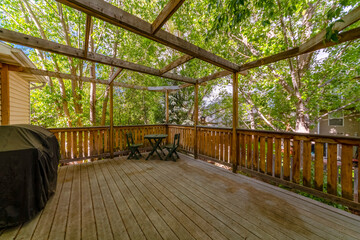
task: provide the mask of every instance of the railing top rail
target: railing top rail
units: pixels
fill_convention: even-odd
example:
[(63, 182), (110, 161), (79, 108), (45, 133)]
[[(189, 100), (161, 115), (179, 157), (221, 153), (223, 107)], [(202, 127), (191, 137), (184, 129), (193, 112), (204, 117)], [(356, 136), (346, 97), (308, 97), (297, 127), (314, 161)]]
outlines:
[(302, 140), (301, 137), (304, 137), (312, 139), (322, 139), (320, 138), (329, 139), (345, 140), (354, 141), (360, 141), (360, 137), (346, 136), (329, 135), (321, 134), (299, 133), (294, 132), (276, 131), (264, 130), (244, 129), (237, 129), (237, 132), (245, 132), (257, 134), (258, 133), (263, 133), (271, 135), (284, 135), (292, 138), (296, 137), (300, 139), (298, 140)]
[[(330, 135), (318, 134), (300, 133), (281, 131), (261, 130), (249, 129), (245, 129), (237, 128), (237, 132), (241, 133), (242, 131), (243, 133), (260, 134), (258, 135), (265, 134), (272, 135), (275, 137), (280, 137), (295, 138), (298, 140), (311, 140), (322, 139), (325, 141), (329, 139), (337, 141), (337, 140), (344, 143), (355, 144), (360, 144), (360, 137), (346, 136)], [(64, 131), (77, 131), (94, 130), (99, 129), (97, 130), (109, 129), (109, 126), (96, 126), (94, 127), (83, 127), (61, 128), (47, 128), (50, 130), (59, 132)], [(119, 128), (148, 127), (164, 126), (175, 127), (195, 127), (192, 125), (164, 124), (150, 124), (148, 125), (128, 125), (114, 126), (114, 128)], [(211, 129), (228, 130), (232, 130), (232, 128), (226, 127), (201, 126), (197, 127), (200, 129)]]
[[(109, 126), (91, 126), (87, 127), (71, 127), (53, 128), (47, 128), (48, 130), (61, 131), (78, 130), (78, 131), (92, 129), (107, 129), (111, 127)], [(119, 127), (123, 128), (130, 127), (142, 127), (161, 126), (165, 126), (168, 124), (151, 124), (147, 125), (124, 125), (114, 126), (114, 128), (119, 128)]]

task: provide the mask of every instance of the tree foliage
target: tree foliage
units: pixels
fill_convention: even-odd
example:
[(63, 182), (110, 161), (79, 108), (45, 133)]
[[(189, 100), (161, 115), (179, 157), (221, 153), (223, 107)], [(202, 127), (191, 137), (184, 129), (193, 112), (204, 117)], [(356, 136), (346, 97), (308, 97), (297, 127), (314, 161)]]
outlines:
[[(355, 0), (254, 0), (208, 0), (204, 1), (186, 1), (162, 28), (196, 45), (238, 64), (245, 63), (298, 46), (322, 30), (327, 28), (327, 38), (333, 41), (337, 41), (338, 32), (332, 30), (333, 23), (360, 4)], [(358, 40), (333, 47), (254, 69), (246, 76), (239, 76), (240, 127), (251, 128), (302, 131), (308, 131), (325, 113), (338, 110), (359, 111), (359, 63), (360, 45)], [(98, 85), (96, 89), (89, 84), (62, 79), (50, 78), (45, 88), (31, 90), (31, 115), (32, 123), (50, 127), (92, 125), (108, 124), (108, 86)], [(85, 27), (86, 15), (59, 3), (54, 0), (3, 0), (0, 4), (0, 25), (5, 28), (79, 48), (84, 48)], [(160, 69), (184, 54), (93, 17), (90, 51)], [(148, 124), (164, 122), (165, 101), (164, 94), (115, 87), (114, 108), (114, 124)], [(232, 107), (231, 78), (224, 78), (207, 83), (199, 88), (199, 116), (206, 117), (207, 123), (225, 126), (231, 126)], [(36, 65), (40, 68), (108, 80), (115, 69), (111, 67), (22, 47)], [(169, 95), (170, 121), (179, 124), (193, 124), (194, 88), (189, 87)], [(149, 22), (153, 22), (168, 0), (145, 0), (131, 1), (109, 0), (112, 4)], [(217, 67), (194, 58), (171, 72), (194, 78), (200, 78), (221, 70)], [(147, 86), (178, 85), (182, 84), (174, 81), (124, 70), (116, 80), (127, 83)]]

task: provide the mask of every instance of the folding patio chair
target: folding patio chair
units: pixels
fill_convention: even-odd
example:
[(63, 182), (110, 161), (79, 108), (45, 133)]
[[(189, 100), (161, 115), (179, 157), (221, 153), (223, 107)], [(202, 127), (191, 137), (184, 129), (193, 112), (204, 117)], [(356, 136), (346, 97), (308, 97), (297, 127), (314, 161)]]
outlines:
[(165, 159), (166, 160), (171, 157), (174, 160), (172, 161), (176, 161), (176, 160), (173, 155), (176, 155), (178, 159), (179, 157), (176, 151), (179, 145), (180, 135), (181, 134), (175, 134), (174, 139), (174, 140), (173, 144), (169, 144), (164, 146), (164, 148), (166, 148), (168, 152), (168, 153)]
[(134, 142), (133, 137), (131, 132), (127, 132), (129, 133), (126, 133), (126, 136), (128, 148), (130, 150), (130, 154), (127, 159), (131, 159), (134, 158), (139, 159), (139, 157), (141, 158), (142, 156), (138, 148), (144, 144), (142, 143), (138, 144), (134, 144)]

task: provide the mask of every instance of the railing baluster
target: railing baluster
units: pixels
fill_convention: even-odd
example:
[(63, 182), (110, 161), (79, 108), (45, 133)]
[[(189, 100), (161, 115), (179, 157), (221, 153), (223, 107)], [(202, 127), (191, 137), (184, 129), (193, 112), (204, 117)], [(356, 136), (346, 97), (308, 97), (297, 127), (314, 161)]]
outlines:
[(243, 167), (247, 166), (245, 165), (246, 163), (246, 144), (245, 146), (246, 140), (246, 135), (242, 134), (241, 134), (240, 138), (241, 152), (240, 160), (241, 162), (241, 166)]
[(324, 152), (324, 144), (322, 143), (316, 142), (315, 145), (315, 165), (314, 163), (315, 172), (314, 183), (315, 189), (322, 191), (323, 190), (324, 172), (324, 161), (323, 163), (324, 156), (323, 158)]
[(258, 171), (259, 167), (259, 147), (258, 145), (259, 141), (259, 137), (258, 135), (254, 135), (254, 142), (253, 159), (253, 169), (256, 171)]
[(295, 183), (299, 184), (300, 182), (300, 141), (298, 140), (294, 140), (293, 143), (293, 154), (292, 171), (292, 181)]
[(303, 185), (309, 187), (311, 187), (311, 142), (309, 141), (303, 141)]
[(65, 148), (66, 150), (65, 146), (66, 144), (65, 133), (63, 130), (61, 133), (61, 158), (64, 159), (66, 158), (66, 153)]
[(268, 137), (267, 140), (267, 156), (266, 160), (267, 164), (266, 163), (267, 170), (266, 170), (268, 175), (273, 175), (273, 139), (272, 137)]
[(88, 140), (89, 142), (88, 138), (89, 132), (90, 131), (86, 130), (84, 132), (84, 157), (88, 157), (90, 155), (89, 152), (89, 145), (87, 144), (89, 144)]
[(337, 195), (337, 144), (330, 143), (329, 145), (328, 143), (328, 150), (327, 169), (327, 192), (333, 195)]
[(79, 157), (83, 157), (83, 151), (84, 153), (83, 149), (84, 151), (83, 146), (83, 131), (79, 131), (78, 136), (79, 153)]
[(260, 171), (261, 173), (265, 173), (266, 166), (265, 163), (265, 155), (266, 151), (265, 144), (265, 137), (261, 136), (260, 139)]
[(341, 155), (341, 179), (342, 193), (342, 197), (352, 200), (353, 199), (352, 176), (352, 166), (353, 146), (351, 145), (342, 144)]
[(67, 134), (67, 151), (66, 158), (68, 159), (72, 158), (71, 150), (72, 146), (71, 135), (71, 131), (68, 131)]
[(109, 143), (108, 134), (108, 130), (106, 130), (108, 129), (104, 130), (104, 136), (103, 134), (104, 138), (104, 153), (107, 153), (109, 148)]
[(284, 150), (283, 167), (283, 179), (289, 181), (290, 179), (290, 145), (290, 139), (286, 138), (284, 140)]
[(72, 134), (73, 135), (72, 142), (72, 146), (73, 154), (72, 158), (76, 158), (78, 157), (77, 154), (78, 153), (77, 148), (78, 147), (77, 140), (77, 131), (73, 131)]
[(251, 165), (252, 163), (251, 159), (252, 151), (252, 135), (248, 135), (246, 136), (247, 144), (247, 168), (250, 169), (251, 169)]
[(279, 138), (275, 138), (275, 177), (280, 178), (281, 176), (281, 165), (282, 161), (281, 156), (281, 139)]

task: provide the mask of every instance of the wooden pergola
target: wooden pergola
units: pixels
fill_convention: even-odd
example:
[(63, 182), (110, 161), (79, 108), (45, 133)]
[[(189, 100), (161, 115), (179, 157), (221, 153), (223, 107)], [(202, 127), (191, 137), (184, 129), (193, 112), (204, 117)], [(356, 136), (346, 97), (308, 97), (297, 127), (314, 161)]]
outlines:
[[(71, 57), (116, 67), (117, 69), (108, 81), (69, 74), (29, 68), (4, 64), (0, 64), (2, 80), (2, 105), (3, 111), (2, 124), (8, 124), (9, 110), (9, 96), (8, 71), (24, 72), (36, 75), (55, 77), (93, 83), (110, 85), (110, 153), (113, 158), (113, 125), (113, 86), (144, 90), (166, 92), (166, 123), (169, 119), (168, 96), (169, 92), (176, 91), (189, 86), (195, 86), (194, 130), (196, 137), (198, 122), (198, 89), (200, 84), (232, 74), (233, 96), (233, 133), (232, 142), (233, 146), (237, 145), (236, 129), (238, 125), (238, 74), (246, 75), (250, 69), (311, 52), (345, 42), (360, 38), (360, 27), (345, 32), (341, 31), (356, 22), (360, 19), (360, 6), (343, 17), (341, 21), (335, 23), (333, 29), (339, 31), (339, 41), (335, 43), (325, 40), (326, 29), (299, 46), (277, 54), (244, 64), (233, 63), (161, 29), (166, 22), (184, 2), (184, 0), (170, 0), (152, 24), (147, 22), (125, 11), (102, 0), (56, 0), (59, 2), (87, 14), (86, 23), (86, 30), (84, 42), (84, 49), (79, 49), (6, 29), (0, 28), (0, 40)], [(94, 17), (142, 36), (184, 53), (184, 55), (161, 69), (157, 69), (130, 62), (89, 51), (89, 41), (92, 17)], [(178, 81), (186, 83), (179, 86), (160, 86), (155, 87), (143, 86), (137, 86), (114, 81), (123, 69)], [(207, 62), (224, 70), (199, 79), (195, 79), (171, 73), (169, 71), (195, 58)], [(232, 149), (233, 171), (236, 171), (236, 166), (239, 161), (236, 147)], [(197, 140), (194, 143), (195, 153), (197, 159)]]

